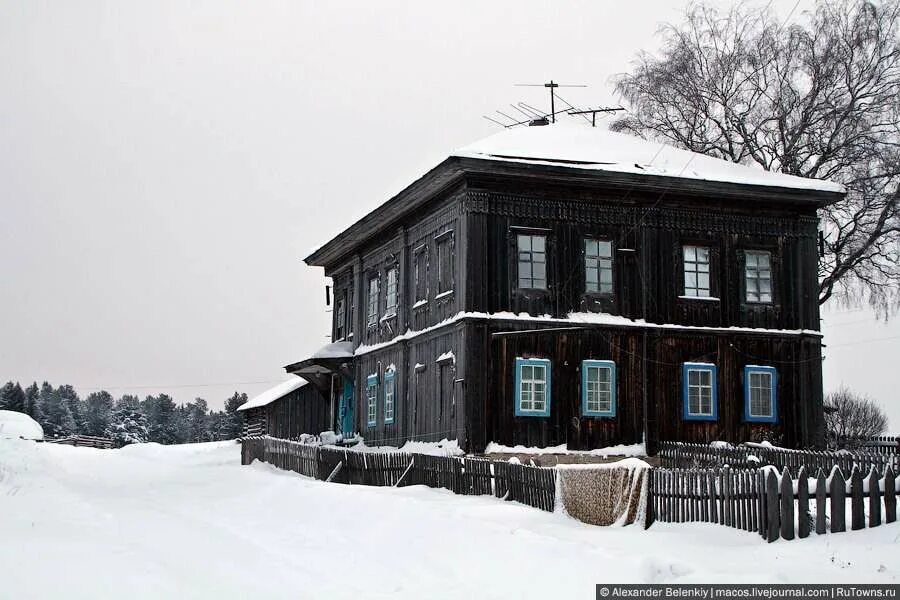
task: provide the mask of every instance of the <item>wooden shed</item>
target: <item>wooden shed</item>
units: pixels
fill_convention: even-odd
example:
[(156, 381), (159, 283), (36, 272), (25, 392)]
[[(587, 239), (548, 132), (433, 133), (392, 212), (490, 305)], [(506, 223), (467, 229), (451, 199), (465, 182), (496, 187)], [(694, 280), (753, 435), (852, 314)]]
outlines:
[(285, 439), (297, 439), (304, 434), (317, 435), (323, 431), (331, 429), (330, 420), (331, 416), (329, 403), (315, 387), (299, 377), (292, 378), (269, 389), (254, 397), (237, 409), (244, 414), (243, 437), (267, 435)]

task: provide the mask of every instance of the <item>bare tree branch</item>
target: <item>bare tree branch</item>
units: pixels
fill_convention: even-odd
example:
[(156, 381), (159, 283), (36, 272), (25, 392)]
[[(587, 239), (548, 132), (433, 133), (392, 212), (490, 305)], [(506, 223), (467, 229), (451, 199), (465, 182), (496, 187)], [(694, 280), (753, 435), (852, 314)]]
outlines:
[(823, 210), (821, 216), (826, 254), (820, 263), (820, 303), (833, 298), (852, 304), (866, 300), (885, 317), (900, 304), (900, 194), (900, 33), (900, 0), (885, 0), (878, 4), (864, 0), (821, 0), (803, 23), (786, 28), (770, 13), (743, 3), (724, 13), (699, 2), (688, 7), (683, 24), (664, 26), (660, 32), (663, 40), (660, 56), (640, 53), (632, 71), (616, 77), (616, 88), (631, 109), (629, 114), (613, 123), (613, 129), (667, 142), (700, 153), (803, 177), (827, 179), (843, 183), (849, 192), (844, 200)]

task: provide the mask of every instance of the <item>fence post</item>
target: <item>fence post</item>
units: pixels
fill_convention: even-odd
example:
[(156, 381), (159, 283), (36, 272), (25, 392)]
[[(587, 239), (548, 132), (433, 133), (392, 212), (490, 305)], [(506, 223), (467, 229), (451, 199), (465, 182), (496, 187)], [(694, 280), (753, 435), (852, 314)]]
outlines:
[(870, 470), (868, 479), (869, 495), (869, 518), (868, 527), (874, 527), (881, 524), (881, 495), (879, 485), (879, 477), (874, 465)]
[(830, 486), (830, 504), (831, 532), (833, 533), (846, 531), (846, 520), (845, 516), (846, 506), (846, 481), (840, 468), (836, 466), (832, 471)]
[(896, 522), (896, 492), (895, 475), (890, 465), (885, 469), (884, 482), (885, 523)]
[(768, 528), (767, 535), (767, 541), (771, 543), (778, 539), (780, 526), (779, 501), (778, 481), (774, 469), (768, 469), (765, 478), (765, 490), (766, 496)]
[(797, 484), (798, 488), (798, 537), (802, 539), (808, 537), (810, 532), (809, 519), (809, 493), (807, 471), (805, 466), (801, 466), (798, 472), (798, 480)]
[(780, 486), (781, 500), (781, 535), (783, 539), (790, 540), (794, 539), (794, 506), (793, 481), (789, 469), (784, 467)]
[(816, 497), (816, 534), (824, 534), (827, 532), (826, 523), (826, 505), (827, 501), (826, 484), (826, 478), (823, 470), (820, 466), (817, 471), (815, 499)]
[(863, 478), (859, 468), (854, 466), (851, 475), (851, 529), (856, 530), (863, 529), (865, 525), (863, 488)]

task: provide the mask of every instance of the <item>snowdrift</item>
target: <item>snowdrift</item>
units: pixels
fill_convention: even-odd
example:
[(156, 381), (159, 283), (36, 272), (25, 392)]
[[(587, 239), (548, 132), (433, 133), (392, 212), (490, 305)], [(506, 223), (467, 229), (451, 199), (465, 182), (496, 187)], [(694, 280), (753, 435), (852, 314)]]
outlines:
[(44, 436), (42, 426), (25, 413), (4, 410), (0, 410), (0, 438), (19, 438), (31, 440), (42, 440)]

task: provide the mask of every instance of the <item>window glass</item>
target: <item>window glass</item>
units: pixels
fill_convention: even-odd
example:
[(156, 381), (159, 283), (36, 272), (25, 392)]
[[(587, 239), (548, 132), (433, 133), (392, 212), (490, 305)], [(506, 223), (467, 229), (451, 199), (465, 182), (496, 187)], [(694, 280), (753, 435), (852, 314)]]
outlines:
[(613, 293), (612, 260), (612, 243), (608, 241), (592, 239), (585, 239), (585, 273), (586, 291), (600, 293), (609, 294)]
[(517, 238), (518, 268), (518, 288), (523, 289), (547, 289), (546, 256), (546, 237), (541, 235), (529, 235), (519, 234)]
[(746, 251), (745, 256), (745, 278), (746, 302), (772, 303), (772, 283), (771, 256), (769, 252), (757, 251)]
[(710, 297), (711, 293), (710, 282), (710, 255), (709, 248), (696, 246), (683, 246), (684, 295), (694, 297)]

